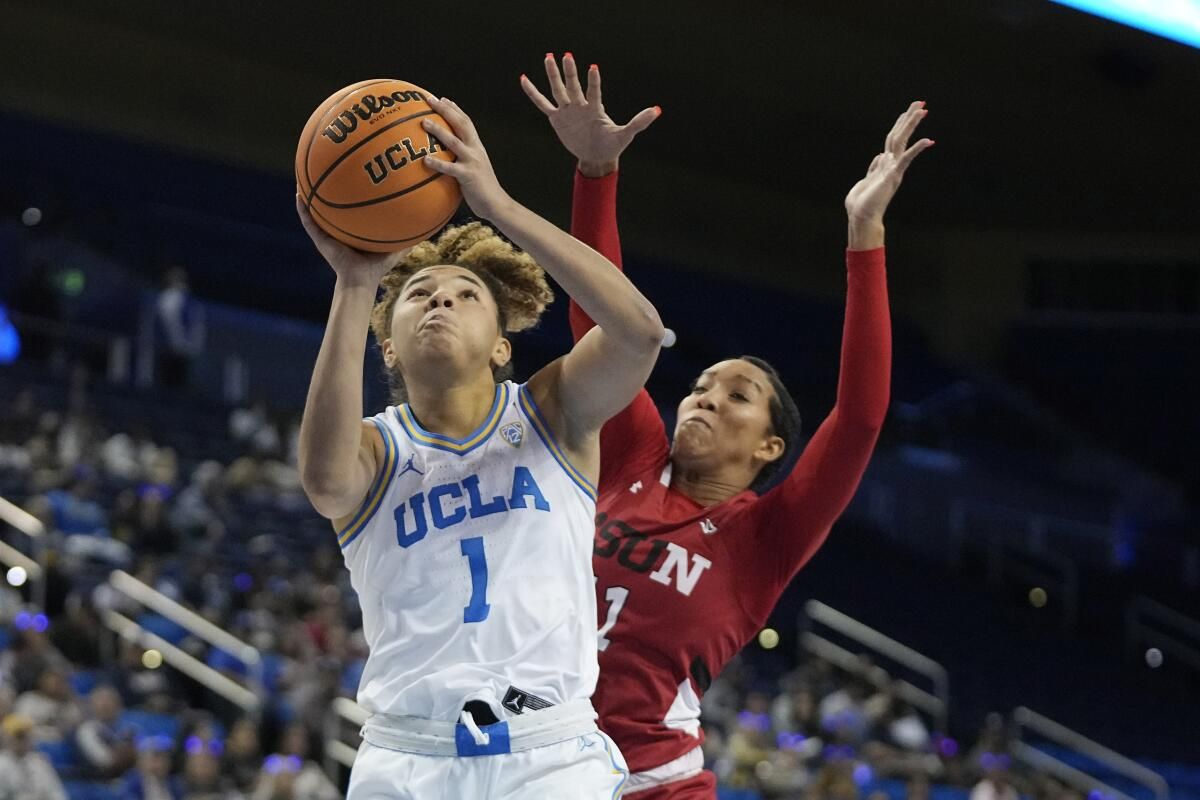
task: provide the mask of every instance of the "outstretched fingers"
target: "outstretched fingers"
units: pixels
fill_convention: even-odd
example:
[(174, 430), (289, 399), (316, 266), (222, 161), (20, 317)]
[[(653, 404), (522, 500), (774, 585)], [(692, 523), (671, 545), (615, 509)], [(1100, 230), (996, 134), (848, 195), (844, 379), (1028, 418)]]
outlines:
[(590, 104), (600, 105), (601, 101), (601, 78), (598, 65), (592, 64), (589, 68), (587, 75), (586, 101)]
[(563, 56), (562, 65), (565, 86), (570, 102), (581, 105), (587, 102), (582, 88), (576, 63), (572, 54), (568, 52)]
[(885, 152), (891, 153), (897, 160), (902, 156), (917, 125), (927, 114), (924, 101), (913, 101), (905, 112), (899, 116), (885, 141)]
[(633, 117), (626, 125), (622, 126), (623, 130), (630, 139), (634, 136), (643, 131), (656, 121), (661, 114), (661, 110), (657, 105), (643, 110)]
[(897, 161), (896, 169), (898, 173), (902, 175), (915, 158), (920, 154), (934, 145), (934, 139), (923, 138), (908, 148), (900, 157)]
[(560, 106), (570, 103), (568, 92), (561, 75), (553, 53), (547, 53), (544, 61), (544, 65), (549, 82), (550, 90), (556, 104)]
[(522, 74), (520, 80), (521, 88), (537, 108), (544, 114), (549, 115), (557, 110), (554, 104), (542, 94), (530, 79), (526, 75)]

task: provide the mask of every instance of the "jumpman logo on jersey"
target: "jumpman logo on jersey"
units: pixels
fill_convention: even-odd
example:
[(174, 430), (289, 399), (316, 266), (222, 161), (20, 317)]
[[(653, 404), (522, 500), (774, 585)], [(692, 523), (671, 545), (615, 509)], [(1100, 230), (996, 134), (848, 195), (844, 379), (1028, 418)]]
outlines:
[(703, 533), (707, 535), (715, 534), (718, 530), (717, 526), (710, 519), (706, 519), (700, 522), (699, 524)]
[(644, 486), (640, 480), (631, 485), (630, 492), (635, 494), (639, 492)]
[(410, 471), (415, 472), (420, 475), (424, 475), (425, 473), (416, 467), (414, 463), (415, 458), (415, 454), (411, 455), (406, 464), (397, 477), (402, 476)]

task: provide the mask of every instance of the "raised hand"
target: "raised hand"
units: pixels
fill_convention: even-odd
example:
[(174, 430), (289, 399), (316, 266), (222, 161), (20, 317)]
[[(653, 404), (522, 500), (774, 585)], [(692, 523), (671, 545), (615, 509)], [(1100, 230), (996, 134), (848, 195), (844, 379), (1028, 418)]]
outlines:
[[(906, 170), (916, 157), (934, 144), (933, 140), (924, 138), (909, 146), (908, 143), (919, 123), (927, 114), (924, 101), (916, 101), (899, 117), (886, 138), (884, 150), (873, 159), (865, 177), (853, 186), (845, 199), (845, 207), (849, 218), (852, 241), (857, 230), (864, 234), (869, 233), (870, 245), (881, 246), (884, 213), (899, 187)], [(864, 249), (851, 241), (851, 249)], [(880, 242), (874, 244), (876, 237)]]
[(525, 75), (521, 75), (521, 86), (534, 105), (546, 115), (563, 145), (578, 159), (581, 172), (590, 177), (598, 177), (616, 170), (619, 157), (637, 134), (649, 127), (662, 113), (658, 106), (644, 109), (623, 125), (616, 124), (605, 111), (602, 103), (600, 70), (597, 65), (592, 64), (588, 71), (586, 92), (582, 86), (575, 59), (569, 52), (563, 56), (561, 73), (553, 54), (547, 53), (544, 63), (553, 102), (546, 98)]
[(433, 171), (451, 176), (458, 181), (465, 200), (476, 215), (485, 219), (491, 219), (493, 215), (508, 198), (498, 181), (488, 155), (472, 121), (458, 105), (447, 98), (437, 98), (427, 97), (430, 106), (450, 125), (453, 130), (431, 119), (423, 119), (422, 126), (456, 156), (456, 162), (427, 158), (424, 163)]
[(300, 222), (320, 253), (341, 280), (376, 287), (385, 275), (406, 256), (411, 248), (389, 253), (368, 253), (353, 248), (333, 238), (317, 225), (305, 203), (297, 191), (296, 206)]

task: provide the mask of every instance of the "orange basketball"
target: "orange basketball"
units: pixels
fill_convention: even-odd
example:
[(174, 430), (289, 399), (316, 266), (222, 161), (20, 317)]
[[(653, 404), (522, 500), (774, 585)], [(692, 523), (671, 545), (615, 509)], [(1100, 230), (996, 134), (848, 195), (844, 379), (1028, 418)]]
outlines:
[(430, 157), (453, 161), (456, 157), (420, 126), (427, 117), (449, 126), (426, 102), (427, 91), (408, 82), (381, 78), (345, 87), (322, 103), (308, 120), (297, 147), (295, 170), (300, 193), (318, 226), (337, 239), (360, 250), (380, 252), (396, 251), (428, 239), (446, 225), (460, 205), (461, 193), (457, 181), (426, 168), (424, 160)]

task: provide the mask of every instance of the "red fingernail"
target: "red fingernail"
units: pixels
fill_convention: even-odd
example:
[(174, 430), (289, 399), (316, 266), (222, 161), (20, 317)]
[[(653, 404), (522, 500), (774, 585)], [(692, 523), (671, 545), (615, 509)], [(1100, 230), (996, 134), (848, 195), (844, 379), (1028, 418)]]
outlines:
[(565, 52), (563, 57), (564, 59), (569, 58), (573, 60), (573, 55), (570, 51), (566, 51), (568, 52)]
[(656, 112), (656, 115), (661, 116), (663, 112), (662, 113), (662, 109), (660, 106), (656, 105), (654, 108)]
[(936, 141), (934, 140), (930, 140), (930, 146), (932, 146), (936, 144)]
[(522, 73), (520, 76), (520, 80), (523, 81), (527, 80), (527, 78), (526, 74)]
[(918, 101), (921, 108), (924, 108), (926, 105), (926, 101), (922, 100), (923, 101)]
[(547, 52), (546, 54), (546, 58), (551, 59), (555, 58), (553, 52)]
[(589, 69), (592, 70), (598, 70), (598, 65), (593, 63), (594, 64), (591, 64)]

